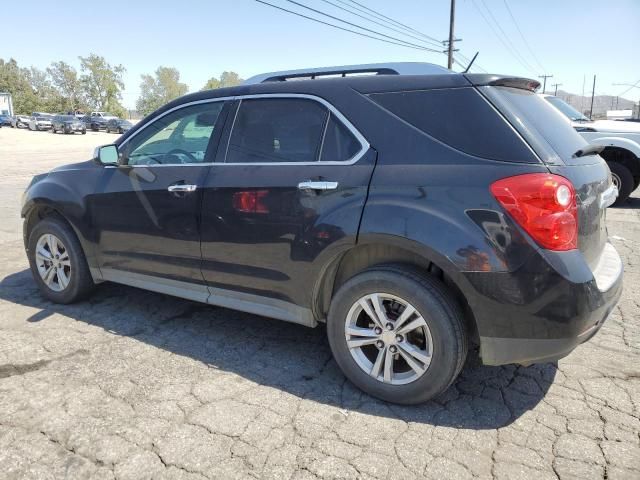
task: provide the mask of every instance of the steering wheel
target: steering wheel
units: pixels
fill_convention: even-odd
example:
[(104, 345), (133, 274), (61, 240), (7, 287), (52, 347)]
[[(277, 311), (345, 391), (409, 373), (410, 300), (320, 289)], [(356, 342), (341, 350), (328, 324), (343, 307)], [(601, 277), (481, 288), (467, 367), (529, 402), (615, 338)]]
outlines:
[[(190, 161), (189, 163), (197, 163), (197, 159), (195, 158), (193, 154), (182, 149), (173, 149), (164, 155), (163, 160), (163, 164), (165, 159), (170, 156), (180, 154), (185, 155)], [(181, 158), (180, 163), (186, 163), (188, 162), (183, 162)], [(166, 162), (169, 163), (173, 163), (171, 162)]]

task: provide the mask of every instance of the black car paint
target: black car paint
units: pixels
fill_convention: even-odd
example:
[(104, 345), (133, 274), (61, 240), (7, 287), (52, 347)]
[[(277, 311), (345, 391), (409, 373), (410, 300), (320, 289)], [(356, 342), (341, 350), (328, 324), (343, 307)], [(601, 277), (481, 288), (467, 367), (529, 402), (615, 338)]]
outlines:
[[(114, 142), (119, 146), (155, 117), (185, 102), (259, 94), (309, 94), (328, 101), (351, 121), (372, 145), (357, 164), (340, 166), (246, 166), (215, 163), (211, 166), (149, 167), (104, 167), (92, 162), (59, 168), (30, 187), (25, 196), (23, 217), (36, 205), (47, 204), (61, 213), (74, 227), (93, 270), (113, 268), (275, 298), (309, 309), (322, 321), (317, 305), (322, 277), (348, 250), (368, 245), (392, 245), (427, 260), (445, 272), (466, 300), (474, 317), (484, 362), (496, 364), (534, 360), (530, 352), (522, 356), (516, 340), (557, 342), (545, 359), (565, 354), (588, 327), (601, 324), (621, 294), (621, 278), (605, 295), (597, 289), (592, 272), (581, 251), (554, 253), (540, 249), (505, 213), (487, 188), (494, 180), (519, 174), (552, 171), (569, 177), (578, 188), (580, 199), (593, 201), (607, 176), (598, 157), (592, 168), (496, 161), (468, 155), (421, 133), (374, 102), (367, 94), (412, 89), (447, 88), (473, 88), (472, 83), (489, 83), (498, 77), (451, 75), (438, 75), (285, 82), (243, 86), (191, 94), (172, 102), (145, 118)], [(267, 190), (268, 214), (254, 214), (235, 211), (230, 203), (235, 191)], [(340, 182), (339, 191), (311, 193), (297, 191), (296, 183), (315, 177)], [(168, 184), (191, 181), (200, 187), (192, 197), (174, 197), (166, 191)], [(223, 145), (229, 129), (217, 136), (212, 141)], [(581, 238), (586, 230), (604, 227), (582, 223)]]

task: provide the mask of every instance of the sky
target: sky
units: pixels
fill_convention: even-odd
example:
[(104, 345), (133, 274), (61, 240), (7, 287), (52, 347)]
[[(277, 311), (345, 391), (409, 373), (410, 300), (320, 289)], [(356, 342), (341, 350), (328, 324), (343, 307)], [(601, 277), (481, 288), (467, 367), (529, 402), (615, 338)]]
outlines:
[[(262, 72), (309, 67), (397, 61), (422, 61), (446, 65), (446, 55), (381, 42), (342, 31), (280, 11), (252, 0), (111, 0), (104, 2), (69, 0), (62, 2), (32, 0), (19, 2), (3, 2), (0, 24), (3, 40), (0, 49), (0, 58), (15, 58), (21, 66), (47, 67), (51, 62), (62, 60), (79, 68), (78, 57), (94, 53), (104, 56), (109, 63), (125, 65), (123, 101), (124, 107), (133, 108), (139, 93), (140, 75), (153, 72), (159, 66), (176, 67), (192, 92), (199, 90), (209, 78), (227, 70), (237, 71), (243, 79)], [(629, 88), (615, 84), (640, 82), (640, 0), (457, 0), (455, 24), (456, 46), (469, 59), (478, 51), (477, 65), (488, 72), (510, 74), (533, 78), (544, 74), (553, 75), (547, 82), (547, 92), (560, 82), (560, 89), (576, 94), (591, 93), (593, 74), (597, 75), (596, 94), (618, 95)], [(414, 29), (409, 37), (349, 14), (329, 4), (355, 4), (346, 0), (295, 0), (300, 3), (393, 37), (433, 48), (425, 35), (441, 41), (448, 37), (450, 0), (357, 0), (363, 5)], [(264, 0), (274, 4), (350, 28), (346, 25), (304, 9), (288, 0)], [(631, 88), (623, 97), (640, 101), (640, 88)], [(403, 30), (400, 26), (378, 18), (380, 23)]]

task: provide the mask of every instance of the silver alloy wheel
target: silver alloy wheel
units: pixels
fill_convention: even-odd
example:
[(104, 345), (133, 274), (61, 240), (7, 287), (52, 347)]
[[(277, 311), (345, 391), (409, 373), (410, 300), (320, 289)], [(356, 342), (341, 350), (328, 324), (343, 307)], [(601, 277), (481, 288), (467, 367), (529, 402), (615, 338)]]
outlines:
[(71, 264), (68, 251), (59, 238), (52, 234), (44, 234), (38, 240), (35, 251), (35, 260), (38, 271), (44, 283), (52, 290), (58, 292), (62, 291), (69, 285), (71, 277)]
[(621, 187), (621, 181), (620, 177), (616, 174), (612, 172), (611, 171), (612, 178), (612, 182), (615, 187), (620, 191)]
[(429, 368), (433, 353), (433, 342), (428, 325), (420, 313), (407, 301), (394, 295), (383, 293), (372, 293), (361, 298), (353, 304), (347, 315), (345, 323), (345, 338), (351, 355), (362, 370), (377, 380), (387, 384), (400, 385), (411, 383), (421, 377)]

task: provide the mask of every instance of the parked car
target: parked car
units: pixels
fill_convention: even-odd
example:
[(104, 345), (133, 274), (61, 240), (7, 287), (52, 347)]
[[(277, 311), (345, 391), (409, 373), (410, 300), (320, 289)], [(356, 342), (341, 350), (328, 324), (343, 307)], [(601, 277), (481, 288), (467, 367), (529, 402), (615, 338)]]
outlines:
[(12, 123), (13, 117), (9, 115), (0, 114), (0, 126), (12, 126)]
[(86, 135), (86, 127), (85, 123), (78, 119), (73, 115), (58, 115), (53, 118), (52, 123), (52, 133), (56, 133), (60, 131), (66, 134), (78, 132)]
[(95, 112), (91, 112), (89, 116), (92, 117), (97, 117), (105, 119), (106, 120), (115, 119), (119, 118), (117, 116), (107, 112), (99, 111), (93, 111)]
[(28, 126), (29, 130), (38, 131), (47, 130), (51, 129), (52, 125), (52, 116), (48, 115), (38, 114), (40, 115), (35, 115), (31, 117)]
[(640, 123), (610, 120), (599, 120), (593, 121), (559, 98), (551, 95), (542, 95), (542, 97), (552, 105), (570, 121), (578, 133), (590, 144), (601, 145), (605, 147), (600, 154), (605, 160), (610, 168), (614, 185), (619, 189), (619, 195), (614, 205), (619, 205), (625, 202), (633, 191), (637, 189), (640, 184)]
[(87, 129), (94, 131), (105, 130), (107, 121), (105, 118), (98, 116), (85, 116), (82, 120), (85, 125)]
[(128, 131), (133, 125), (130, 121), (122, 119), (111, 119), (107, 121), (105, 128), (107, 134), (108, 133), (113, 132), (117, 133), (122, 134)]
[[(24, 242), (33, 277), (45, 298), (65, 304), (84, 298), (98, 282), (111, 281), (310, 326), (326, 321), (329, 344), (338, 365), (353, 383), (369, 394), (396, 403), (419, 403), (443, 392), (456, 378), (472, 345), (478, 345), (481, 360), (486, 365), (524, 364), (557, 360), (596, 334), (617, 303), (622, 290), (622, 261), (607, 237), (604, 211), (617, 195), (605, 161), (536, 92), (539, 82), (509, 76), (453, 73), (432, 64), (399, 63), (260, 74), (242, 86), (198, 92), (171, 101), (110, 144), (97, 149), (93, 160), (58, 168), (34, 177), (23, 198)], [(313, 79), (288, 82), (301, 76)]]
[(30, 117), (27, 115), (15, 115), (12, 119), (12, 120), (11, 124), (12, 128), (28, 128), (28, 125), (30, 121)]

